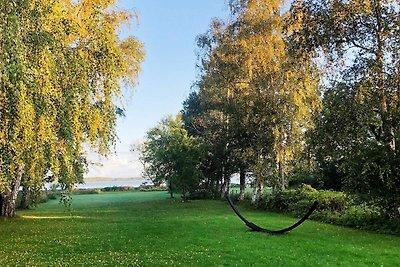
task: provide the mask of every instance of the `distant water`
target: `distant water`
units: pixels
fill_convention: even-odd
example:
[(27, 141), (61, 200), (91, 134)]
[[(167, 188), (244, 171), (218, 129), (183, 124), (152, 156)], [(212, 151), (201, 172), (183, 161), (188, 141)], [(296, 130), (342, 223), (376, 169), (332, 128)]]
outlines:
[(144, 182), (148, 182), (145, 184), (152, 184), (151, 181), (135, 180), (129, 180), (125, 181), (117, 181), (97, 182), (90, 182), (76, 185), (75, 188), (82, 189), (102, 188), (109, 187), (114, 187), (112, 186), (120, 187), (124, 186), (139, 187)]
[[(153, 184), (151, 181), (147, 180), (135, 180), (131, 179), (133, 180), (122, 180), (99, 182), (89, 182), (81, 184), (75, 185), (75, 188), (80, 189), (90, 189), (97, 188), (114, 187), (112, 186), (120, 187), (127, 186), (134, 187), (138, 187), (144, 183), (145, 181), (147, 185), (151, 185)], [(51, 189), (51, 184), (46, 184), (43, 186), (47, 189)]]

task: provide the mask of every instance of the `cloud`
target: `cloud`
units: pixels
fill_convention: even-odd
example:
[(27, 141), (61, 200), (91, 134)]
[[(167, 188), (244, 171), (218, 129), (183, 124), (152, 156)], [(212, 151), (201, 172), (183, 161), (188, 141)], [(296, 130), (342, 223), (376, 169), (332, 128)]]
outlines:
[(112, 155), (111, 155), (106, 158), (100, 157), (96, 154), (92, 152), (88, 153), (89, 168), (89, 172), (85, 176), (85, 178), (96, 177), (123, 178), (142, 177), (143, 167), (139, 160), (139, 157), (137, 153), (119, 151)]

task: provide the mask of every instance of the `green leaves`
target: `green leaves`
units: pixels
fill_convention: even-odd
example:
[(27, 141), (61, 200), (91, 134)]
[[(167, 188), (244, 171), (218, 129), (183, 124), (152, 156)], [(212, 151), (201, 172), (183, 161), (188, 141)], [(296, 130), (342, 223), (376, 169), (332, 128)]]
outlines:
[(323, 171), (334, 169), (343, 177), (349, 191), (368, 195), (370, 201), (378, 201), (382, 209), (390, 209), (392, 214), (396, 214), (396, 208), (400, 203), (398, 196), (399, 180), (397, 143), (399, 130), (398, 120), (399, 100), (399, 78), (399, 69), (400, 55), (397, 48), (400, 43), (398, 32), (400, 26), (399, 17), (398, 1), (340, 1), (297, 1), (291, 12), (302, 19), (302, 28), (293, 34), (295, 43), (306, 50), (327, 59), (322, 66), (330, 76), (323, 80), (328, 88), (325, 95), (323, 112), (317, 119), (317, 126), (313, 141), (318, 161)]
[(204, 146), (198, 138), (192, 136), (188, 136), (187, 132), (183, 127), (182, 119), (180, 113), (174, 119), (170, 116), (166, 118), (156, 127), (149, 130), (141, 150), (141, 159), (144, 163), (145, 169), (145, 173), (155, 184), (164, 182), (168, 183), (171, 194), (177, 191), (182, 192), (184, 196), (198, 188), (201, 177), (199, 166), (204, 155)]
[[(198, 103), (193, 99), (188, 99), (186, 110), (190, 113), (192, 108), (201, 110), (198, 114), (191, 114), (187, 117), (189, 130), (193, 122), (202, 122), (199, 134), (208, 143), (210, 152), (221, 165), (215, 164), (226, 177), (238, 170), (240, 165), (245, 166), (261, 181), (268, 181), (269, 185), (276, 184), (277, 173), (285, 174), (289, 169), (288, 162), (303, 149), (305, 130), (313, 127), (312, 113), (320, 108), (319, 81), (319, 74), (311, 57), (303, 53), (294, 53), (294, 47), (288, 42), (295, 27), (299, 27), (298, 22), (289, 22), (281, 12), (282, 1), (255, 1), (232, 1), (234, 12), (228, 22), (214, 21), (208, 32), (200, 37), (198, 41), (201, 52), (200, 78), (198, 82)], [(285, 182), (281, 180), (278, 183), (284, 186)]]
[[(0, 123), (5, 126), (0, 131), (0, 182), (11, 182), (19, 166), (25, 162), (24, 179), (29, 184), (31, 180), (36, 188), (40, 188), (48, 175), (59, 181), (66, 190), (82, 180), (85, 166), (83, 146), (86, 144), (104, 154), (111, 149), (116, 137), (115, 129), (116, 117), (123, 108), (121, 87), (124, 81), (134, 86), (144, 55), (143, 46), (137, 39), (130, 37), (124, 41), (120, 39), (117, 32), (121, 25), (129, 19), (127, 12), (118, 10), (114, 7), (114, 1), (47, 1), (37, 0), (35, 1), (0, 2), (0, 52), (1, 79), (0, 88)], [(7, 193), (5, 184), (0, 194)]]

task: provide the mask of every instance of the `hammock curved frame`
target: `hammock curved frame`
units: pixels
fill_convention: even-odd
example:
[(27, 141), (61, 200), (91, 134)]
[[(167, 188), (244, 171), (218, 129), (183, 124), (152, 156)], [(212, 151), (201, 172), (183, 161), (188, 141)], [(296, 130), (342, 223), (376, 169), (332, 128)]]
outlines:
[(292, 230), (302, 224), (313, 212), (316, 208), (318, 204), (316, 201), (313, 204), (305, 215), (298, 221), (294, 224), (286, 228), (278, 230), (271, 230), (264, 228), (261, 227), (249, 221), (241, 215), (239, 211), (236, 208), (232, 200), (231, 199), (229, 194), (228, 193), (226, 197), (228, 201), (228, 202), (235, 213), (246, 225), (246, 226), (255, 231), (259, 232), (263, 232), (271, 234), (283, 234), (288, 232)]

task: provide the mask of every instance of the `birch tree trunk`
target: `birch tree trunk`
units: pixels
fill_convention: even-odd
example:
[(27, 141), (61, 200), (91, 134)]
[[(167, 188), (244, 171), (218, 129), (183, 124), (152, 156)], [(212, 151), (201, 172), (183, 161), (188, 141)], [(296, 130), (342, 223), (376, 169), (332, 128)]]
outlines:
[(17, 176), (15, 181), (13, 182), (12, 183), (9, 192), (3, 194), (2, 198), (1, 215), (1, 216), (10, 217), (14, 217), (15, 215), (16, 205), (16, 201), (21, 181), (23, 173), (23, 169), (24, 168), (20, 167), (17, 172)]
[(385, 90), (384, 64), (384, 34), (382, 12), (382, 2), (379, 0), (376, 5), (375, 12), (376, 22), (377, 20), (376, 37), (377, 47), (376, 56), (378, 75), (378, 80), (377, 82), (380, 106), (379, 108), (382, 121), (382, 126), (384, 142), (389, 152), (394, 154), (396, 149), (394, 129), (392, 123), (388, 110), (387, 103), (387, 94)]
[(286, 183), (284, 169), (284, 163), (280, 161), (278, 164), (279, 177), (280, 181), (280, 190), (285, 190), (286, 186)]
[(256, 204), (257, 202), (263, 198), (264, 194), (264, 185), (263, 181), (256, 180), (255, 186), (253, 190), (253, 194), (251, 202), (252, 204)]
[(224, 199), (229, 192), (230, 188), (230, 177), (224, 173), (223, 176), (223, 183), (221, 187), (221, 199)]

